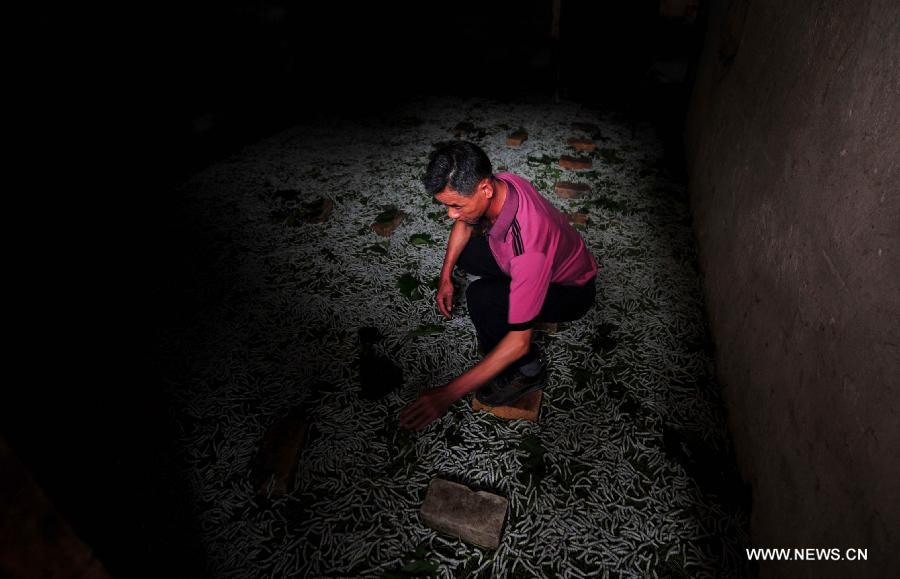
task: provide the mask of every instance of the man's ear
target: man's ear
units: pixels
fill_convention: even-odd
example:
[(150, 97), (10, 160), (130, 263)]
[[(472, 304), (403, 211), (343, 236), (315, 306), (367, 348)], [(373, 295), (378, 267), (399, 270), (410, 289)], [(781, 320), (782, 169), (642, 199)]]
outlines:
[(495, 191), (492, 179), (488, 177), (480, 181), (478, 186), (484, 194), (486, 198), (491, 198)]

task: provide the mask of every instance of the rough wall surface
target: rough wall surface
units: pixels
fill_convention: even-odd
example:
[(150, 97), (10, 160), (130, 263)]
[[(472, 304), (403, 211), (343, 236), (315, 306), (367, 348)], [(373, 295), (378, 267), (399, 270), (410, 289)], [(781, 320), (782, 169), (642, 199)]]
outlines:
[(731, 0), (710, 4), (709, 24), (688, 119), (686, 134), (692, 203), (709, 315), (717, 348), (717, 363), (742, 472), (753, 486), (752, 541), (758, 547), (867, 547), (867, 563), (780, 562), (759, 564), (762, 577), (897, 576), (900, 571), (900, 363), (900, 88), (900, 3), (889, 0), (848, 0), (805, 2)]

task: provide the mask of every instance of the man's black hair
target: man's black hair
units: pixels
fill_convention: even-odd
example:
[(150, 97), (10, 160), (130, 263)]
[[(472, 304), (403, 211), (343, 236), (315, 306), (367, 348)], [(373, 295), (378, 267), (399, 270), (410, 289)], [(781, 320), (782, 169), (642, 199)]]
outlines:
[(470, 196), (475, 192), (475, 188), (482, 179), (492, 176), (492, 165), (486, 153), (475, 144), (464, 141), (453, 141), (431, 152), (429, 163), (422, 181), (428, 194), (433, 196), (448, 186), (463, 196)]

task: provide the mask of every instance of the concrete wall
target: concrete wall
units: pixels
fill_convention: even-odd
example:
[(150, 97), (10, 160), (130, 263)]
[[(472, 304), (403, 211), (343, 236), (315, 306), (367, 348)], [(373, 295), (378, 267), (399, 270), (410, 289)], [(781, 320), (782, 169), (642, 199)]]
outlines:
[(753, 487), (751, 538), (756, 547), (867, 547), (868, 563), (760, 563), (763, 577), (900, 577), (900, 254), (900, 3), (893, 0), (852, 0), (785, 2), (778, 0), (730, 0), (708, 4), (709, 25), (691, 103), (686, 132), (690, 188), (709, 316), (717, 349), (717, 363), (742, 472)]

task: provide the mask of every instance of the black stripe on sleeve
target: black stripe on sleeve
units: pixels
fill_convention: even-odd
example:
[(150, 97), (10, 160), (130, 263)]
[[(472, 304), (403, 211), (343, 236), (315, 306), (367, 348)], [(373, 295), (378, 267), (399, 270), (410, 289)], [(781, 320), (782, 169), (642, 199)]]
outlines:
[(535, 324), (535, 320), (530, 321), (521, 323), (513, 324), (508, 325), (510, 331), (522, 331), (532, 329)]
[(521, 238), (521, 234), (518, 222), (514, 218), (512, 225), (514, 252), (516, 256), (520, 255), (524, 253), (524, 245)]

